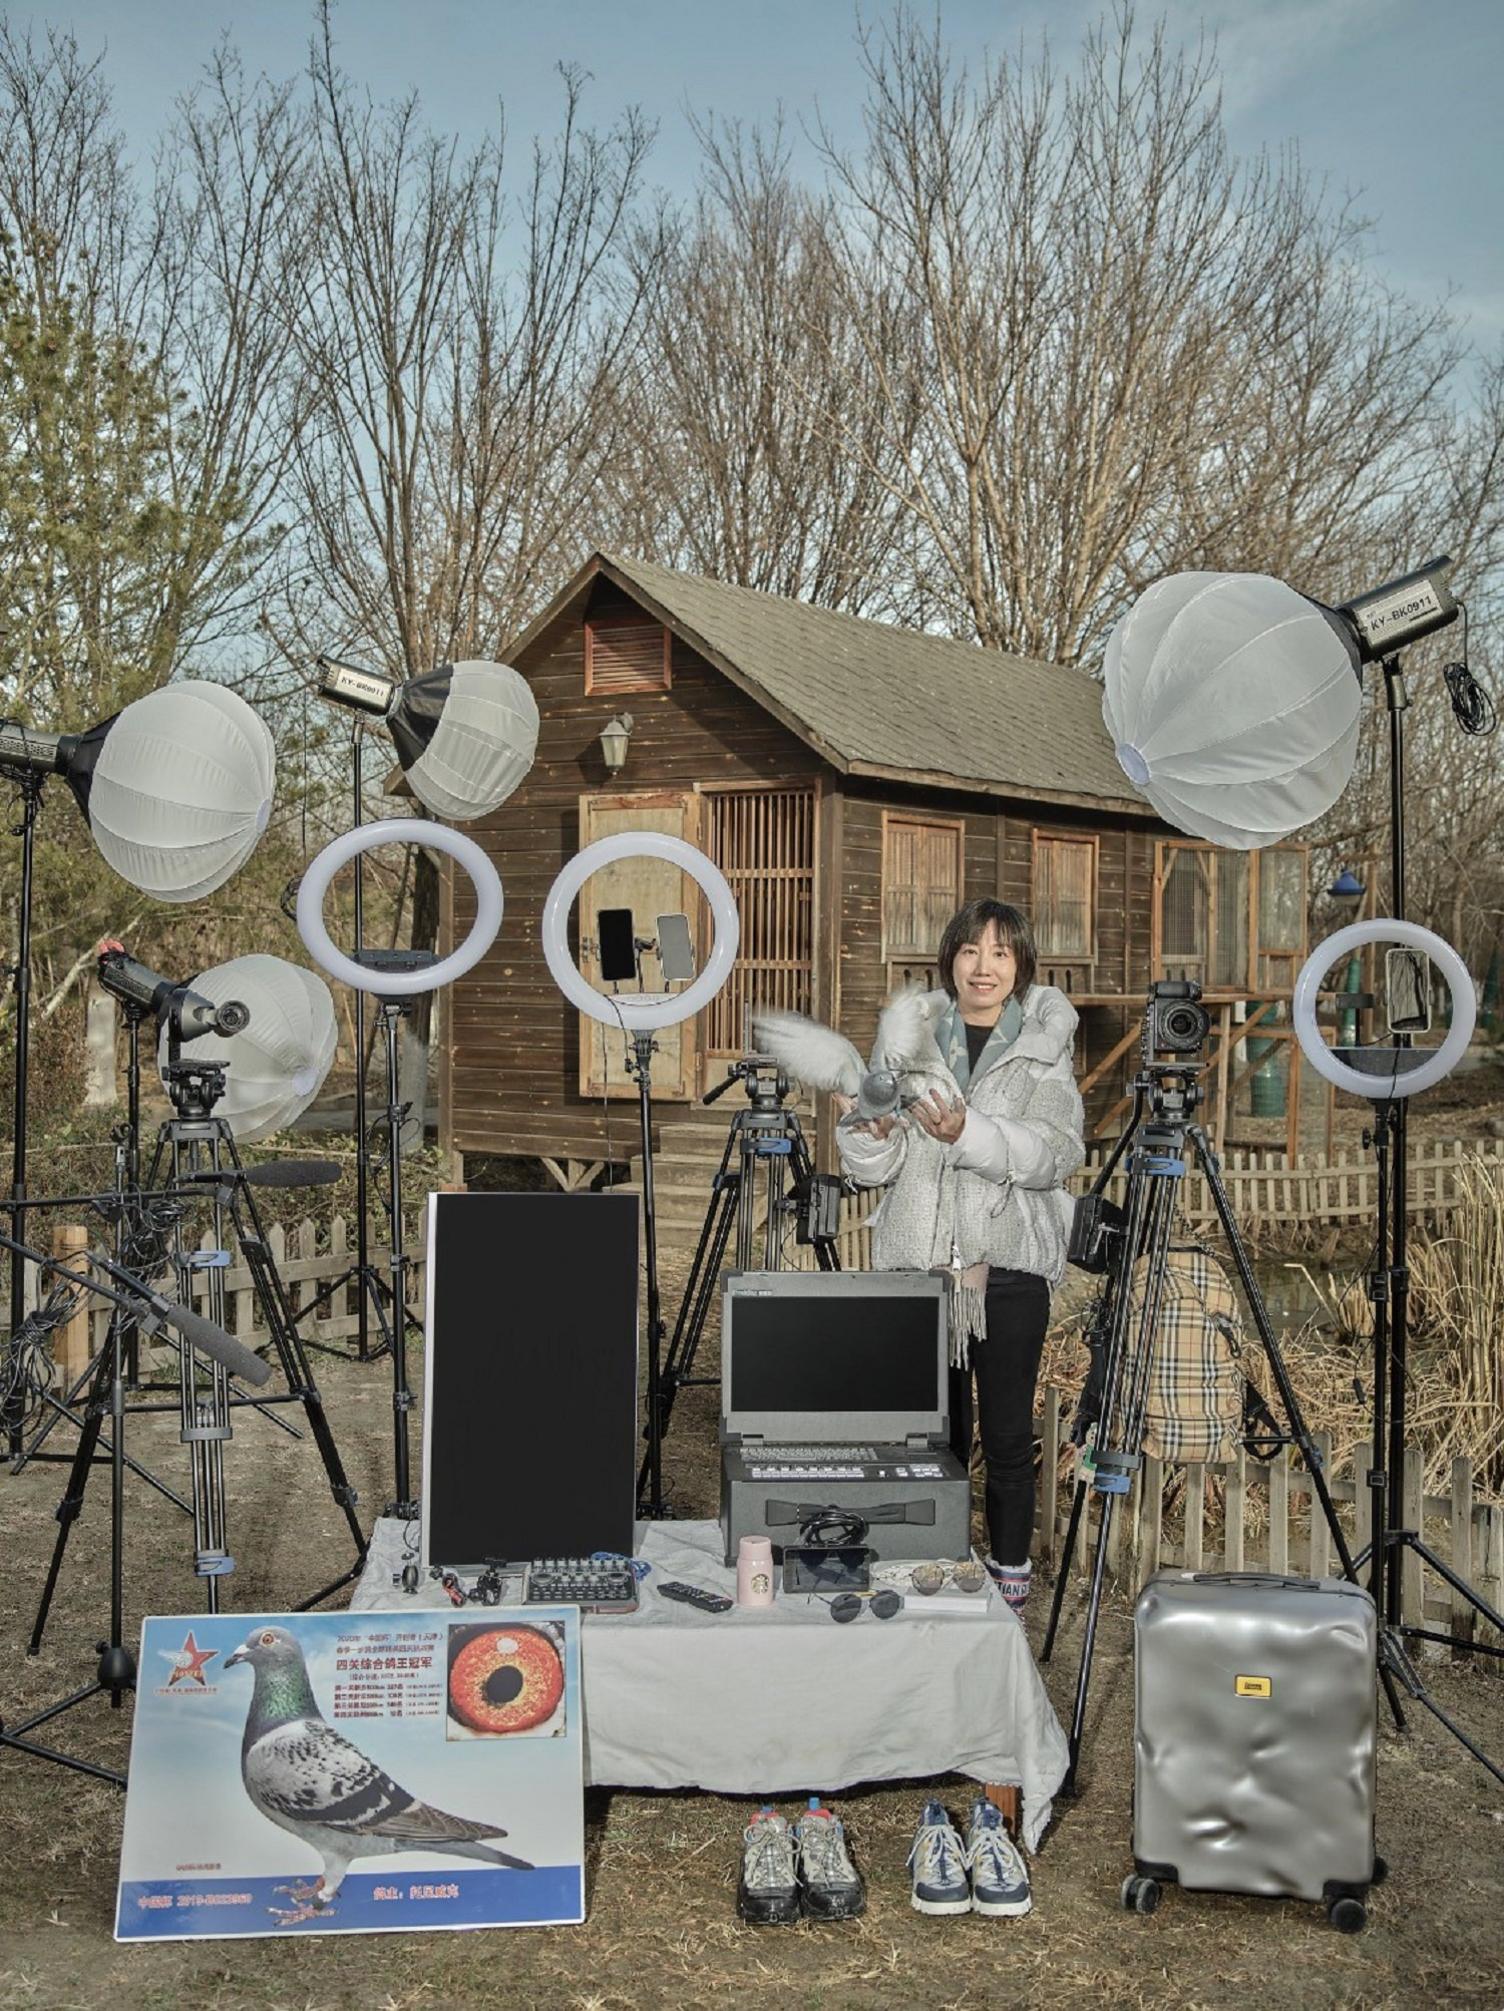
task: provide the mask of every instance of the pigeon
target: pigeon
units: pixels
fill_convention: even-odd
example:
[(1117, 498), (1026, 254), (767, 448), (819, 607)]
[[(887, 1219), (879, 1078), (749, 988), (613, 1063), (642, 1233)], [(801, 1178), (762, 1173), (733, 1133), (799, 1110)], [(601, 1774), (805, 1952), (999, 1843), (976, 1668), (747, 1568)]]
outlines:
[[(842, 1034), (802, 1014), (774, 1008), (754, 1009), (751, 1034), (757, 1051), (775, 1059), (786, 1074), (806, 1088), (842, 1094), (858, 1103), (858, 1115), (868, 1115), (912, 1103), (936, 1089), (947, 1102), (956, 1094), (956, 1084), (938, 1049), (922, 990), (911, 987), (893, 996), (881, 1013), (870, 1061), (865, 1064), (856, 1046)], [(896, 1099), (890, 1086), (876, 1079), (886, 1075), (896, 1082)]]
[(531, 1863), (493, 1848), (488, 1840), (507, 1836), (505, 1829), (443, 1812), (418, 1800), (320, 1716), (300, 1645), (286, 1628), (258, 1626), (222, 1665), (250, 1664), (255, 1681), (242, 1743), (241, 1775), (249, 1800), (263, 1816), (306, 1843), (323, 1859), (323, 1874), (310, 1886), (291, 1887), (295, 1909), (278, 1915), (287, 1925), (328, 1912), (353, 1860), (382, 1854), (425, 1852), (472, 1859), (517, 1870), (533, 1870)]

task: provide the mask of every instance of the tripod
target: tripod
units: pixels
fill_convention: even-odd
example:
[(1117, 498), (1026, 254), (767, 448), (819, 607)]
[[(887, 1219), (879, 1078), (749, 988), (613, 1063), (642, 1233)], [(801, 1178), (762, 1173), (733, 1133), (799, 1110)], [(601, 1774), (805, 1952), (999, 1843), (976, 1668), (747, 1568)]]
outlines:
[[(128, 1326), (158, 1331), (164, 1320), (174, 1322), (184, 1334), (183, 1347), (201, 1343), (217, 1362), (230, 1364), (238, 1373), (264, 1375), (266, 1366), (221, 1330), (182, 1307), (170, 1305), (124, 1267), (98, 1257), (91, 1260), (115, 1281), (105, 1286), (96, 1275), (83, 1275), (11, 1238), (0, 1236), (15, 1261), (29, 1261), (42, 1271), (104, 1298), (115, 1306), (108, 1341), (96, 1370), (90, 1417), (96, 1443), (99, 1419), (107, 1408), (113, 1424), (110, 1443), (111, 1507), (110, 1623), (108, 1639), (97, 1644), (98, 1663), (94, 1680), (11, 1727), (0, 1721), (0, 1745), (124, 1787), (124, 1774), (60, 1751), (30, 1737), (36, 1729), (100, 1695), (109, 1694), (112, 1709), (119, 1709), (126, 1691), (136, 1687), (136, 1660), (123, 1641), (123, 1493), (125, 1476), (123, 1338)], [(87, 1458), (75, 1462), (78, 1489), (94, 1457), (92, 1443)], [(62, 1536), (47, 1587), (49, 1598), (61, 1557)], [(36, 1653), (40, 1634), (34, 1635), (30, 1653)]]
[[(1153, 1027), (1160, 986), (1152, 987), (1145, 1031), (1145, 1066), (1135, 1079), (1131, 1118), (1091, 1191), (1097, 1201), (1130, 1145), (1126, 1214), (1120, 1233), (1107, 1235), (1115, 1243), (1104, 1317), (1107, 1338), (1091, 1484), (1101, 1501), (1084, 1633), (1068, 1742), (1069, 1762), (1062, 1792), (1075, 1793), (1091, 1675), (1113, 1515), (1138, 1470), (1166, 1276), (1166, 1262), (1189, 1150), (1204, 1175), (1277, 1390), (1290, 1438), (1302, 1456), (1344, 1576), (1355, 1581), (1355, 1568), (1317, 1453), (1303, 1418), (1223, 1183), (1218, 1160), (1202, 1128), (1192, 1118), (1202, 1095), (1196, 1062), (1161, 1063), (1153, 1060)], [(1051, 1657), (1088, 1484), (1078, 1479), (1041, 1660)], [(1382, 1674), (1396, 1723), (1404, 1723), (1388, 1667)], [(1135, 1271), (1143, 1272), (1138, 1314), (1133, 1305)], [(1195, 995), (1180, 981), (1171, 994), (1180, 1000)]]
[[(825, 1197), (838, 1205), (839, 1181), (816, 1176), (798, 1114), (783, 1107), (790, 1085), (776, 1064), (755, 1056), (734, 1063), (726, 1078), (701, 1099), (706, 1107), (721, 1098), (737, 1079), (745, 1083), (750, 1104), (732, 1118), (662, 1372), (659, 1397), (659, 1435), (667, 1432), (677, 1391), (684, 1386), (713, 1384), (716, 1378), (694, 1375), (693, 1368), (734, 1227), (736, 1270), (781, 1270), (786, 1216), (796, 1210), (801, 1220), (800, 1239), (812, 1243), (820, 1270), (839, 1270), (833, 1209), (827, 1219), (817, 1219), (816, 1201)], [(762, 1263), (756, 1250), (759, 1197), (763, 1208)]]
[[(320, 1603), (357, 1577), (367, 1548), (350, 1485), (296, 1329), (229, 1125), (212, 1111), (224, 1088), (223, 1065), (182, 1062), (176, 1028), (169, 1033), (169, 1059), (164, 1075), (176, 1114), (162, 1125), (147, 1184), (153, 1190), (166, 1172), (174, 1192), (200, 1185), (213, 1196), (213, 1247), (185, 1253), (179, 1229), (173, 1261), (183, 1299), (191, 1298), (194, 1275), (202, 1275), (210, 1320), (222, 1329), (225, 1319), (226, 1223), (233, 1228), (287, 1386), (285, 1392), (255, 1399), (235, 1394), (224, 1362), (201, 1354), (188, 1337), (178, 1339), (179, 1387), (175, 1405), (132, 1404), (131, 1413), (177, 1409), (181, 1441), (190, 1448), (190, 1511), (194, 1527), (194, 1571), (205, 1583), (207, 1610), (219, 1611), (219, 1580), (236, 1568), (228, 1547), (223, 1458), (234, 1409), (249, 1402), (268, 1416), (271, 1404), (300, 1403), (356, 1547), (356, 1561), (338, 1579), (302, 1603), (304, 1609)], [(71, 1532), (80, 1512), (106, 1413), (111, 1418), (111, 1458), (124, 1468), (124, 1404), (115, 1405), (116, 1384), (123, 1386), (124, 1327), (118, 1314), (99, 1364), (58, 1515), (59, 1527), (28, 1649), (38, 1653)]]

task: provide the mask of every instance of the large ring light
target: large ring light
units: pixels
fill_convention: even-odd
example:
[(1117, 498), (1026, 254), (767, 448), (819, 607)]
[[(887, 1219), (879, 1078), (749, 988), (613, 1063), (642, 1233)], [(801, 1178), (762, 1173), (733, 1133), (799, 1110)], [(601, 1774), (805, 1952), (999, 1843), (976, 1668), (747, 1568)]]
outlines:
[[(1332, 934), (1311, 953), (1296, 979), (1292, 1002), (1292, 1023), (1302, 1051), (1320, 1075), (1335, 1086), (1370, 1101), (1403, 1098), (1435, 1086), (1453, 1070), (1468, 1047), (1476, 1019), (1476, 996), (1472, 978), (1459, 954), (1441, 938), (1418, 925), (1394, 919), (1378, 918), (1352, 924)], [(1451, 1025), (1441, 1046), (1418, 1066), (1389, 1074), (1364, 1072), (1345, 1063), (1323, 1040), (1316, 1021), (1317, 996), (1324, 976), (1336, 963), (1371, 943), (1397, 944), (1421, 951), (1440, 969), (1448, 985), (1451, 1001)]]
[[(503, 891), (495, 866), (475, 840), (449, 827), (421, 819), (393, 819), (360, 826), (339, 836), (323, 848), (302, 877), (296, 905), (297, 928), (312, 958), (329, 974), (357, 990), (389, 997), (413, 996), (433, 991), (457, 979), (480, 960), (498, 933), (503, 913)], [(374, 847), (390, 843), (411, 843), (448, 854), (468, 872), (476, 893), (476, 917), (467, 938), (448, 956), (423, 970), (405, 973), (374, 971), (351, 959), (332, 942), (323, 919), (323, 904), (334, 875), (349, 861)]]
[[(718, 868), (700, 851), (672, 835), (641, 831), (617, 833), (592, 843), (566, 864), (554, 882), (543, 909), (542, 936), (545, 957), (552, 977), (566, 998), (592, 1019), (633, 1032), (669, 1026), (691, 1017), (709, 1003), (729, 977), (739, 943), (739, 917), (730, 887)], [(580, 889), (593, 873), (617, 861), (638, 857), (656, 858), (691, 874), (710, 903), (714, 924), (713, 948), (700, 973), (681, 993), (600, 994), (586, 981), (570, 953), (567, 938), (568, 918)]]

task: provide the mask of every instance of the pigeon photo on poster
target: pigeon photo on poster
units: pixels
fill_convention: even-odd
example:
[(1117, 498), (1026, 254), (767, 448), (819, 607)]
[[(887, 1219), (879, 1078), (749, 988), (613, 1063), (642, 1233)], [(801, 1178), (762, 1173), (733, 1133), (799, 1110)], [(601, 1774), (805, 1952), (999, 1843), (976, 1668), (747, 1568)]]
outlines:
[(488, 1609), (483, 1622), (408, 1611), (148, 1618), (143, 1629), (116, 1919), (117, 1940), (446, 1929), (575, 1923), (584, 1919), (583, 1792), (577, 1608)]

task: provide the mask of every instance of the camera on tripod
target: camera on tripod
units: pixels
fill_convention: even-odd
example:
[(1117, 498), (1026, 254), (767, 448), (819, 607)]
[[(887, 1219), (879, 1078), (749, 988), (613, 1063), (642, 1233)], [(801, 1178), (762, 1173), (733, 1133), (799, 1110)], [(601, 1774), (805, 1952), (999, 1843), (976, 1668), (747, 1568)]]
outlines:
[(1152, 1065), (1157, 1054), (1198, 1055), (1204, 1047), (1210, 1030), (1210, 1013), (1199, 1002), (1202, 995), (1200, 985), (1190, 979), (1168, 980), (1153, 981), (1148, 990), (1143, 1039), (1143, 1059), (1146, 1065)]

